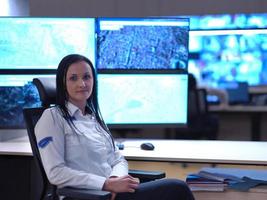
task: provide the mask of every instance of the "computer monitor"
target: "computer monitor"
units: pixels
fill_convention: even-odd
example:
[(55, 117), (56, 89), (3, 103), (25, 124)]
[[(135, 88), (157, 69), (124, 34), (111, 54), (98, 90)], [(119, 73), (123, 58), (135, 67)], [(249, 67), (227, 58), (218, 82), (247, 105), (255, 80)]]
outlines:
[(266, 19), (267, 17), (267, 13), (240, 13), (230, 14), (224, 13), (226, 14), (216, 14), (200, 15), (186, 16), (190, 18), (190, 30), (209, 30), (236, 29), (250, 29), (261, 28), (265, 28), (267, 27), (267, 23)]
[(53, 17), (46, 18), (38, 17), (40, 18), (32, 17), (0, 17), (0, 70), (29, 69), (27, 70), (40, 69), (56, 69), (61, 59), (68, 54), (77, 53), (81, 54), (91, 59), (94, 65), (95, 63), (95, 18), (51, 18)]
[(96, 65), (98, 70), (113, 69), (160, 69), (158, 70), (167, 69), (180, 69), (187, 70), (188, 52), (189, 28), (189, 18), (98, 18), (96, 30), (97, 34), (97, 61)]
[(138, 73), (125, 73), (117, 71), (116, 73), (106, 74), (98, 74), (98, 96), (101, 112), (104, 119), (110, 128), (118, 128), (155, 127), (159, 126), (164, 127), (171, 127), (186, 126), (187, 120), (188, 74), (183, 74), (173, 73), (169, 71), (163, 71), (159, 73), (152, 72), (148, 73), (143, 71)]
[(218, 88), (221, 81), (222, 82), (247, 82), (251, 86), (267, 85), (267, 29), (244, 29), (242, 30), (206, 30), (190, 31), (190, 57), (188, 65), (188, 71), (194, 74), (198, 81), (199, 86), (204, 86)]
[(36, 107), (41, 106), (41, 103), (37, 89), (32, 82), (34, 77), (40, 77), (55, 76), (53, 75), (0, 75), (0, 129), (24, 129), (25, 127), (23, 114), (22, 112), (24, 107)]
[(221, 83), (219, 86), (220, 88), (225, 89), (228, 94), (228, 98), (229, 104), (248, 104), (250, 101), (249, 94), (248, 83), (246, 82), (224, 82), (226, 83)]
[(267, 84), (267, 20), (266, 22), (267, 13), (243, 13), (229, 14), (206, 15), (190, 16), (189, 53), (189, 59), (188, 68), (189, 72), (193, 73), (197, 79), (200, 86), (214, 87), (218, 89), (220, 82), (247, 82), (251, 86), (259, 86)]

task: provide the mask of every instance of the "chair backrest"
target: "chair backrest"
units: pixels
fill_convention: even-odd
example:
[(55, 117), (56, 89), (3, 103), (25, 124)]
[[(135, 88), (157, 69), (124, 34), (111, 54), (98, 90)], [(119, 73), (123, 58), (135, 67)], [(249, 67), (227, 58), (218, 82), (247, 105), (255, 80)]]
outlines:
[(210, 113), (208, 107), (207, 94), (207, 90), (203, 88), (202, 89), (197, 87), (197, 83), (195, 77), (191, 74), (189, 74), (189, 94), (188, 99), (189, 97), (188, 104), (188, 121), (189, 133), (191, 130), (192, 136), (192, 137), (197, 138), (206, 137), (204, 138), (212, 139), (216, 139), (219, 125), (219, 121), (218, 121), (217, 117)]
[(205, 111), (203, 106), (205, 106), (205, 99), (201, 99), (204, 98), (206, 98), (204, 91), (202, 89), (198, 89), (197, 86), (197, 82), (195, 78), (192, 74), (189, 74), (188, 84), (189, 84), (188, 104), (188, 118), (190, 123), (190, 119), (191, 119), (201, 114), (201, 112)]
[(208, 107), (207, 94), (207, 90), (205, 89), (197, 89), (198, 93), (198, 97), (199, 113), (202, 114), (207, 114), (208, 112)]
[(195, 78), (192, 74), (189, 74), (189, 87), (188, 106), (188, 116), (189, 122), (190, 124), (190, 119), (192, 119), (201, 115), (205, 115), (208, 114), (208, 107), (207, 94), (207, 90), (203, 88), (198, 88), (197, 86), (197, 82)]
[(46, 175), (41, 159), (37, 144), (34, 128), (37, 122), (45, 109), (44, 107), (41, 107), (37, 108), (27, 108), (23, 109), (23, 113), (27, 129), (28, 135), (30, 142), (33, 154), (34, 160), (36, 164), (37, 170), (40, 172), (42, 185), (41, 192), (41, 198), (39, 198), (43, 200), (47, 199), (56, 200), (57, 196), (55, 192), (56, 191), (56, 187), (51, 185), (50, 184)]
[(43, 107), (48, 107), (51, 105), (56, 103), (56, 77), (42, 77), (38, 78), (34, 78), (33, 81), (34, 85), (36, 86), (39, 93), (40, 98)]
[(35, 133), (34, 128), (37, 122), (41, 116), (44, 110), (50, 106), (51, 104), (55, 104), (56, 98), (55, 99), (56, 93), (56, 86), (55, 77), (43, 78), (37, 78), (33, 79), (33, 82), (36, 86), (42, 103), (42, 107), (36, 108), (25, 108), (23, 109), (23, 113), (27, 129), (27, 131), (31, 146), (36, 166), (40, 173), (42, 181), (41, 198), (39, 199), (46, 200), (56, 200), (59, 198), (56, 194), (56, 186), (50, 184), (45, 172), (41, 159), (38, 147)]

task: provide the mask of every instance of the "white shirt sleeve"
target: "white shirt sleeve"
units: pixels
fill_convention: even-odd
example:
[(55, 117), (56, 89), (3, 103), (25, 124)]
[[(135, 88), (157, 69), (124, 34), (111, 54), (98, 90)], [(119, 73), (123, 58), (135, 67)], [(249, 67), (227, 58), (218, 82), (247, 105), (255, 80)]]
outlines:
[(43, 114), (37, 124), (35, 130), (38, 146), (40, 153), (43, 165), (48, 178), (51, 183), (60, 187), (70, 186), (80, 188), (94, 189), (101, 190), (106, 179), (106, 178), (101, 176), (72, 169), (67, 166), (64, 159), (65, 148), (64, 131), (64, 123), (66, 123), (62, 116), (56, 110), (55, 108), (45, 110)]
[(113, 159), (112, 164), (111, 162), (112, 167), (112, 171), (110, 176), (119, 176), (117, 177), (123, 176), (128, 174), (128, 164), (127, 162), (121, 154), (117, 148), (116, 149), (113, 155), (114, 156)]

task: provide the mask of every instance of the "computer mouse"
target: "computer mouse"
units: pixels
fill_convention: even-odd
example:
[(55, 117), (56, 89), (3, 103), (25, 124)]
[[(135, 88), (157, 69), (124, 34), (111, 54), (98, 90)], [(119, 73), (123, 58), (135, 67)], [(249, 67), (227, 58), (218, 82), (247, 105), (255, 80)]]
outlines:
[(154, 148), (155, 148), (153, 144), (148, 142), (144, 142), (146, 143), (142, 143), (140, 147), (141, 147), (142, 150), (154, 150)]
[(123, 150), (124, 148), (124, 144), (120, 143), (117, 143), (116, 146), (117, 146), (119, 150)]

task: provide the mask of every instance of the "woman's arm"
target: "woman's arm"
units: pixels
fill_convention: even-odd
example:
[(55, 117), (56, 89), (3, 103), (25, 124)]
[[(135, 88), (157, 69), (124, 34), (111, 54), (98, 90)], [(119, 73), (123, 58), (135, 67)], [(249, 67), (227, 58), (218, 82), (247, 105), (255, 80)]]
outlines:
[(64, 125), (64, 120), (55, 108), (51, 108), (44, 111), (44, 112), (37, 124), (35, 130), (38, 145), (43, 165), (48, 178), (51, 183), (60, 187), (70, 186), (79, 188), (96, 189), (102, 190), (106, 178), (104, 177), (88, 173), (81, 171), (75, 170), (67, 166), (66, 165), (64, 157), (65, 153)]
[(109, 161), (112, 167), (112, 171), (110, 176), (118, 177), (128, 175), (128, 164), (124, 157), (121, 154), (117, 147), (116, 148), (114, 152), (113, 150), (113, 154), (114, 155), (110, 156), (110, 161)]

